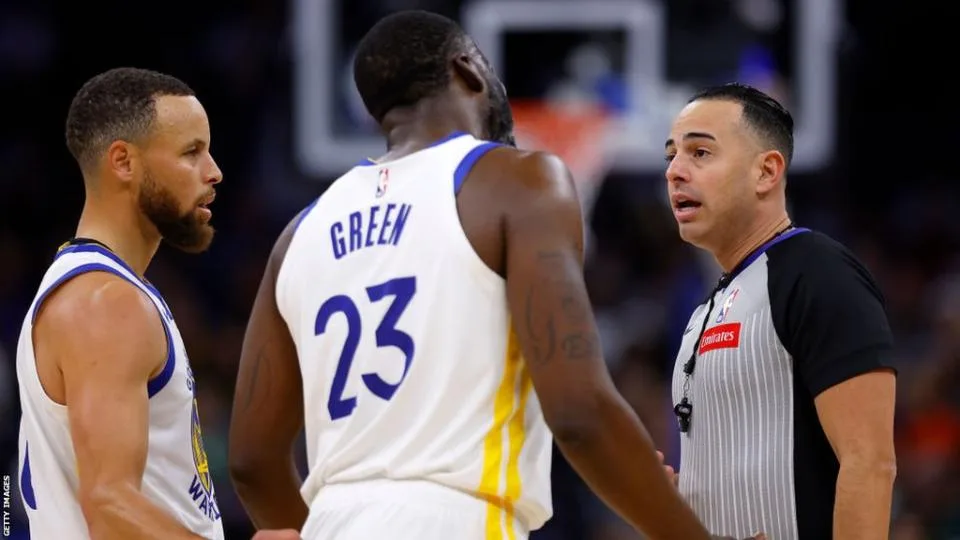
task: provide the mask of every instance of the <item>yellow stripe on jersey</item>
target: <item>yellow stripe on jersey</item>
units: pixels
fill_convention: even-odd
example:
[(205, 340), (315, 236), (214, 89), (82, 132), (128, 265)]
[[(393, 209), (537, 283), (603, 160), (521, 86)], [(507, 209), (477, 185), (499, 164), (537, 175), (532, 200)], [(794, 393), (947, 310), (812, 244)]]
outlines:
[(507, 508), (507, 526), (508, 540), (515, 540), (514, 529), (512, 525), (512, 520), (514, 513), (514, 505), (521, 495), (521, 480), (519, 468), (519, 457), (525, 441), (524, 425), (527, 399), (531, 385), (531, 380), (522, 359), (518, 353), (518, 362), (520, 366), (520, 394), (518, 407), (508, 426), (508, 433), (509, 453), (507, 467), (505, 496)]
[[(506, 539), (512, 540), (516, 538), (513, 523), (514, 504), (521, 494), (521, 480), (519, 472), (519, 456), (523, 446), (525, 437), (524, 425), (525, 407), (531, 383), (525, 367), (516, 336), (511, 327), (508, 338), (504, 373), (495, 395), (493, 424), (484, 440), (483, 470), (478, 495), (487, 501), (486, 536), (488, 540), (504, 540), (504, 517), (506, 517)], [(507, 450), (506, 471), (504, 471), (504, 427), (507, 432)], [(505, 490), (501, 493), (501, 477), (505, 473)], [(519, 400), (517, 395), (519, 377)], [(514, 408), (515, 401), (519, 401), (518, 406)]]

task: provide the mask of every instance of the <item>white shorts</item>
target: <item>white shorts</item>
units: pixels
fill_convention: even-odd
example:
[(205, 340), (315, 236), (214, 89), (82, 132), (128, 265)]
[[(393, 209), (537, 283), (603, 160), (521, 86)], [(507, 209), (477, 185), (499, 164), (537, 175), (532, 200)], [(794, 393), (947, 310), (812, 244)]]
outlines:
[(489, 505), (481, 499), (431, 482), (378, 480), (367, 482), (329, 485), (322, 488), (312, 503), (308, 517), (301, 533), (303, 540), (502, 540), (528, 540), (529, 532), (516, 518)]

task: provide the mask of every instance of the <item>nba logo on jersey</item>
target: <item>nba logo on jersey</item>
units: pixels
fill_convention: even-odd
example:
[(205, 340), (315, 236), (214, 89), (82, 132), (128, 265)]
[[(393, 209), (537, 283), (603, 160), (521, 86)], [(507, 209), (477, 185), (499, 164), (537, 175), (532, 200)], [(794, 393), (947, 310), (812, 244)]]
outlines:
[(384, 195), (387, 189), (389, 181), (389, 170), (385, 168), (379, 171), (379, 178), (376, 193), (376, 197), (378, 198)]
[(736, 298), (740, 291), (740, 288), (735, 288), (727, 297), (722, 308), (719, 313), (715, 323), (720, 323), (724, 321)]

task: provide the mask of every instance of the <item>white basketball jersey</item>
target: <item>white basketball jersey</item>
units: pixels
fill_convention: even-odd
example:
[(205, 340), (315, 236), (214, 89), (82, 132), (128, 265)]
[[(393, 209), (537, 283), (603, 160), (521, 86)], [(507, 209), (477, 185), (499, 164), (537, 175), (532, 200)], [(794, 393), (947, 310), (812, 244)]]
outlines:
[(146, 385), (150, 396), (148, 453), (140, 491), (154, 503), (195, 533), (209, 539), (223, 539), (224, 535), (202, 440), (195, 396), (195, 385), (182, 339), (168, 307), (156, 289), (141, 279), (125, 263), (109, 250), (95, 244), (80, 244), (62, 248), (42, 280), (39, 290), (24, 320), (17, 350), (17, 370), (22, 410), (19, 438), (19, 473), (22, 495), (32, 538), (68, 540), (89, 538), (88, 528), (77, 499), (79, 483), (75, 455), (69, 428), (67, 407), (52, 401), (42, 388), (36, 367), (32, 332), (35, 315), (46, 296), (68, 280), (83, 273), (96, 271), (112, 273), (128, 281), (149, 296), (160, 314), (166, 336), (168, 353), (164, 369)]
[(309, 505), (323, 485), (376, 479), (427, 480), (474, 495), (488, 504), (487, 526), (492, 538), (499, 537), (504, 515), (512, 513), (530, 529), (539, 528), (552, 514), (550, 483), (552, 437), (546, 425), (509, 320), (504, 279), (488, 268), (474, 251), (460, 224), (455, 193), (477, 159), (497, 144), (479, 141), (466, 134), (454, 134), (426, 149), (385, 164), (363, 163), (342, 176), (301, 217), (278, 276), (276, 291), (278, 307), (295, 340), (303, 381), (309, 473), (301, 492)]

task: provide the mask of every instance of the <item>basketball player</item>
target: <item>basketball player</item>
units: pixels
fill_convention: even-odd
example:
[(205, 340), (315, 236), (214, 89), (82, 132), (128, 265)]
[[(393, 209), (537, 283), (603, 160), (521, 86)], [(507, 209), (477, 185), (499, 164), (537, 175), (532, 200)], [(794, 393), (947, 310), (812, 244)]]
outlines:
[[(551, 432), (565, 455), (594, 490), (629, 522), (653, 538), (697, 539), (709, 536), (662, 473), (649, 436), (609, 379), (582, 275), (582, 221), (575, 187), (564, 164), (554, 156), (512, 148), (512, 117), (504, 88), (470, 38), (451, 20), (427, 12), (409, 11), (391, 15), (374, 26), (359, 44), (354, 67), (355, 83), (370, 114), (379, 122), (389, 150), (381, 159), (364, 161), (339, 179), (282, 232), (268, 263), (245, 336), (231, 428), (230, 463), (238, 493), (257, 527), (302, 529), (304, 539), (524, 539), (551, 517)], [(293, 444), (305, 422), (309, 473), (302, 486), (293, 463)]]
[(222, 525), (201, 436), (192, 371), (173, 315), (158, 291), (142, 277), (161, 241), (191, 253), (206, 250), (213, 236), (209, 206), (222, 175), (210, 153), (210, 132), (206, 113), (190, 88), (175, 77), (141, 69), (125, 68), (104, 72), (85, 83), (71, 102), (66, 124), (66, 144), (82, 170), (86, 197), (75, 237), (63, 245), (48, 269), (23, 324), (18, 344), (17, 369), (22, 411), (19, 441), (21, 490), (32, 537), (43, 539), (223, 539)]

